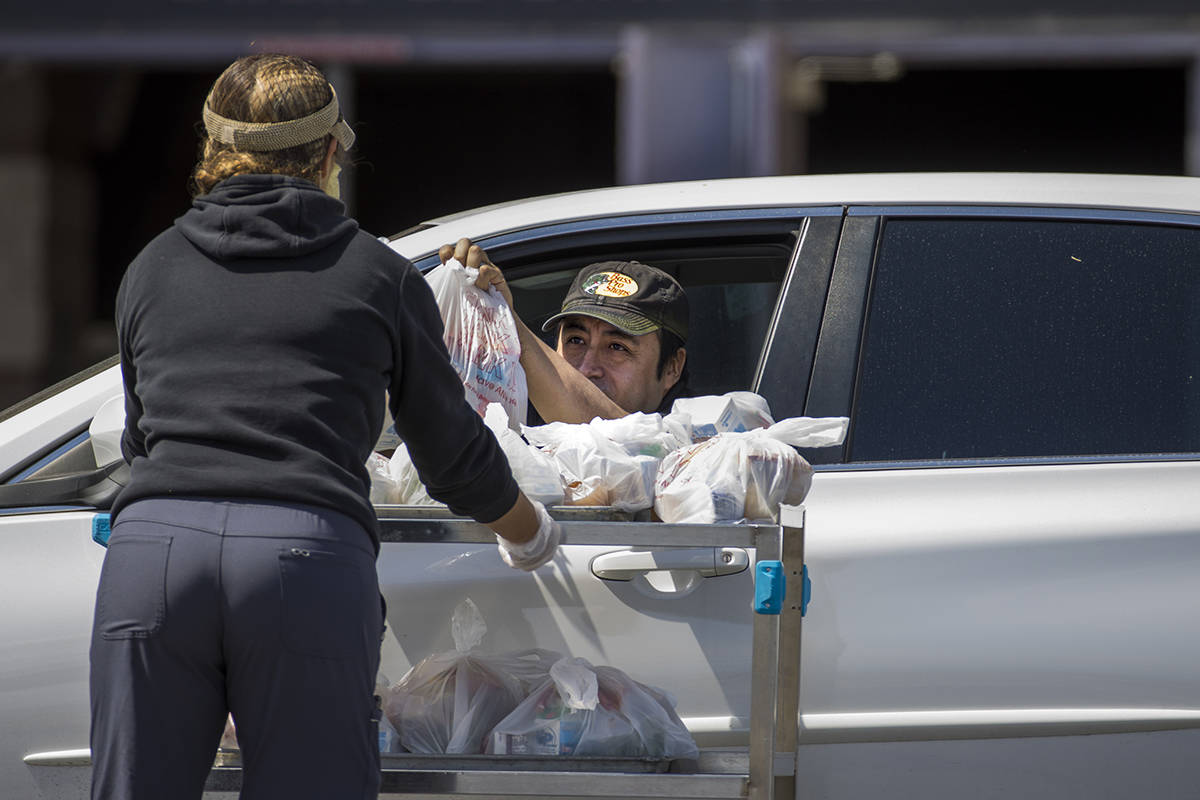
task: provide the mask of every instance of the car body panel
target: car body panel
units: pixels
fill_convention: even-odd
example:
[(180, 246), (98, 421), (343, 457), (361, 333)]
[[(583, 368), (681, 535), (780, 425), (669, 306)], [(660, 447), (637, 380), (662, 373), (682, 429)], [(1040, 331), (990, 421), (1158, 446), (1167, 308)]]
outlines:
[(0, 624), (4, 645), (0, 653), (0, 706), (3, 710), (0, 739), (0, 795), (15, 800), (33, 800), (38, 797), (35, 772), (22, 761), (30, 753), (87, 747), (90, 717), (88, 695), (88, 651), (97, 584), (105, 551), (91, 540), (93, 511), (77, 511), (0, 515), (0, 560), (5, 578), (0, 583)]
[[(806, 506), (806, 560), (814, 588), (803, 631), (797, 784), (804, 797), (955, 797), (967, 791), (1035, 797), (1189, 796), (1200, 783), (1200, 766), (1192, 755), (1200, 741), (1200, 632), (1193, 587), (1200, 563), (1200, 455), (1186, 452), (852, 462), (849, 447), (804, 451), (817, 470)], [(736, 356), (749, 364), (745, 386), (766, 395), (777, 415), (855, 415), (880, 232), (894, 216), (1076, 219), (1200, 227), (1200, 179), (1071, 175), (887, 175), (744, 179), (608, 189), (523, 201), (447, 217), (388, 244), (425, 268), (435, 262), (437, 245), (469, 235), (536, 295), (542, 275), (559, 281), (590, 254), (630, 250), (673, 258), (686, 274), (688, 257), (711, 247), (730, 263), (770, 261), (765, 287), (779, 280), (776, 303), (753, 306), (759, 319)], [(390, 612), (382, 670), (393, 682), (421, 657), (453, 647), (449, 619), (458, 601), (474, 599), (488, 626), (485, 649), (543, 647), (615, 665), (670, 692), (701, 745), (744, 744), (748, 725), (752, 578), (748, 570), (709, 578), (687, 568), (612, 581), (596, 577), (596, 558), (640, 547), (566, 545), (554, 566), (530, 575), (505, 568), (490, 546), (385, 541), (377, 567)], [(78, 762), (87, 744), (86, 659), (91, 605), (103, 550), (89, 541), (90, 509), (55, 511), (0, 509), (0, 554), (10, 609), (36, 595), (32, 613), (0, 617), (0, 633), (26, 650), (0, 659), (0, 700), (17, 708), (30, 729), (0, 734), (0, 794), (32, 800), (30, 776)], [(116, 366), (0, 423), (0, 474), (18, 480), (84, 432), (91, 415), (121, 387)], [(705, 286), (731, 297), (738, 270)]]

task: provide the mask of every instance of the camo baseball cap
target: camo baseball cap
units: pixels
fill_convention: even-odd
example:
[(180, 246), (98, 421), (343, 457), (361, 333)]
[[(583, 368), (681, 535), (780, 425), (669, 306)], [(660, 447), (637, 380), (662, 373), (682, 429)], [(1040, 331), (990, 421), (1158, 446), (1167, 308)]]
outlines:
[(542, 331), (548, 331), (562, 319), (569, 316), (588, 316), (608, 323), (630, 335), (643, 335), (662, 328), (687, 341), (689, 308), (686, 295), (678, 282), (660, 269), (635, 261), (605, 261), (586, 266), (576, 275), (559, 311), (542, 325)]

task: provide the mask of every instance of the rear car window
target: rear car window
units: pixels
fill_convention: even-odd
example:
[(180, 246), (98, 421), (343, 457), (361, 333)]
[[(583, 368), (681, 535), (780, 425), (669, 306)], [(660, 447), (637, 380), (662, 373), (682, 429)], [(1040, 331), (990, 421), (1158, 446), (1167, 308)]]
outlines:
[(872, 280), (849, 453), (853, 461), (1195, 453), (1200, 446), (1200, 229), (1162, 224), (976, 218), (972, 219), (892, 219), (884, 223)]

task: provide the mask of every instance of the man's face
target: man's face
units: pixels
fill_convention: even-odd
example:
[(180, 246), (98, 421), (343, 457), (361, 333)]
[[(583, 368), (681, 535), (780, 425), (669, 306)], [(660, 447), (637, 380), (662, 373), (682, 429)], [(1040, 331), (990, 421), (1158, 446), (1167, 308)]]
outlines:
[(558, 351), (568, 362), (590, 380), (618, 405), (630, 413), (640, 411), (648, 413), (656, 411), (666, 393), (677, 380), (682, 370), (683, 354), (682, 349), (658, 378), (657, 371), (661, 339), (657, 332), (636, 336), (630, 335), (605, 322), (587, 316), (571, 316), (564, 319), (559, 332)]

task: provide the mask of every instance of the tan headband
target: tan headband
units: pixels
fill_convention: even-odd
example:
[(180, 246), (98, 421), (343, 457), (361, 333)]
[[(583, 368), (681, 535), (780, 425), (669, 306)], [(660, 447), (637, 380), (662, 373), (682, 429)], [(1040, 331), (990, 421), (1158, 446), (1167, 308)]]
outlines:
[(348, 150), (355, 142), (355, 133), (344, 120), (338, 120), (339, 106), (337, 97), (331, 86), (332, 98), (329, 104), (312, 114), (298, 119), (281, 122), (255, 123), (236, 121), (221, 116), (212, 111), (206, 98), (203, 113), (203, 122), (209, 137), (242, 150), (253, 151), (273, 151), (306, 144), (332, 134), (344, 150)]

